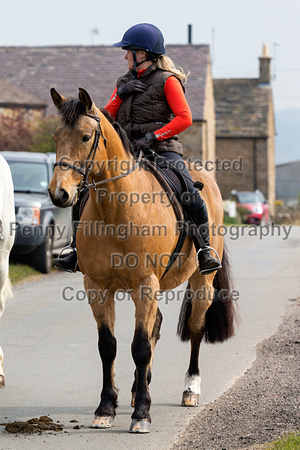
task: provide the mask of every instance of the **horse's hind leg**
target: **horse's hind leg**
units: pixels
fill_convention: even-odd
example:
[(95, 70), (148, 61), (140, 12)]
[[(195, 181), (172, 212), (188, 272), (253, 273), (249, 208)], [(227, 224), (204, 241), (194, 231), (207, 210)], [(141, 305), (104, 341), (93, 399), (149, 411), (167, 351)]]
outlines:
[(116, 413), (117, 401), (117, 389), (115, 383), (114, 363), (116, 355), (116, 339), (114, 336), (115, 310), (114, 305), (114, 293), (111, 293), (107, 290), (101, 289), (99, 285), (93, 280), (85, 275), (84, 280), (85, 289), (87, 293), (92, 310), (97, 323), (98, 333), (98, 348), (102, 362), (103, 372), (103, 385), (101, 395), (101, 400), (99, 405), (95, 412), (95, 416), (92, 427), (95, 428), (110, 428)]
[[(191, 346), (190, 361), (187, 373), (185, 379), (185, 386), (182, 398), (182, 406), (198, 406), (199, 402), (201, 380), (199, 366), (199, 353), (201, 341), (203, 337), (205, 326), (205, 314), (211, 303), (214, 290), (208, 281), (208, 277), (202, 277), (197, 273), (189, 281), (190, 285), (183, 302), (178, 330), (178, 333), (182, 341), (190, 340)], [(203, 282), (202, 287), (199, 281)]]
[[(160, 337), (160, 330), (163, 317), (161, 312), (158, 307), (157, 309), (156, 318), (152, 332), (151, 345), (151, 360), (148, 368), (147, 375), (147, 379), (148, 385), (150, 384), (152, 375), (151, 371), (152, 371), (153, 358), (154, 354), (154, 350), (157, 342)], [(131, 407), (135, 407), (135, 397), (137, 389), (137, 370), (135, 370), (134, 375), (134, 380), (131, 391), (132, 395)]]
[(129, 431), (133, 433), (148, 433), (150, 430), (151, 417), (150, 419), (150, 410), (151, 400), (148, 387), (148, 374), (153, 356), (154, 348), (152, 335), (157, 316), (157, 302), (155, 298), (155, 294), (159, 288), (159, 283), (156, 277), (154, 275), (144, 280), (144, 284), (139, 286), (132, 294), (132, 298), (135, 304), (136, 310), (135, 332), (132, 344), (132, 354), (136, 367), (137, 380), (136, 387), (135, 402), (131, 425)]
[(199, 406), (199, 399), (201, 391), (200, 387), (201, 383), (201, 379), (200, 374), (198, 361), (199, 359), (199, 353), (200, 345), (203, 335), (203, 331), (199, 331), (195, 333), (191, 333), (190, 339), (191, 345), (190, 363), (185, 379), (185, 384), (184, 391), (182, 397), (182, 406)]

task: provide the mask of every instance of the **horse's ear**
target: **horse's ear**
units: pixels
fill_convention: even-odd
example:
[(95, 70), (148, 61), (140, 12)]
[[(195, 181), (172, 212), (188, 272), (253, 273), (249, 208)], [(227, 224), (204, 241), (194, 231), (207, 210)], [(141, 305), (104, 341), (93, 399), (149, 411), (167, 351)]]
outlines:
[(80, 101), (84, 106), (86, 109), (86, 111), (90, 111), (91, 110), (93, 106), (93, 102), (87, 91), (82, 88), (79, 88), (79, 96), (78, 96)]
[(62, 106), (67, 100), (68, 99), (58, 93), (54, 88), (53, 88), (52, 87), (50, 91), (53, 102), (57, 109), (59, 110)]

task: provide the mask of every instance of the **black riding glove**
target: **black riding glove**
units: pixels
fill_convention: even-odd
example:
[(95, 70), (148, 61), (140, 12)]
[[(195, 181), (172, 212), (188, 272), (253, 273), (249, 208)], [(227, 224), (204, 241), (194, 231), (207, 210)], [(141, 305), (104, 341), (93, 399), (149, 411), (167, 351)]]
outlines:
[(117, 94), (122, 100), (134, 93), (143, 92), (147, 89), (147, 85), (138, 80), (131, 80), (117, 89)]
[(137, 153), (138, 152), (141, 150), (146, 154), (152, 153), (148, 151), (150, 150), (150, 148), (155, 141), (157, 141), (157, 138), (154, 132), (150, 132), (148, 131), (145, 135), (145, 137), (135, 141), (134, 145), (134, 149)]

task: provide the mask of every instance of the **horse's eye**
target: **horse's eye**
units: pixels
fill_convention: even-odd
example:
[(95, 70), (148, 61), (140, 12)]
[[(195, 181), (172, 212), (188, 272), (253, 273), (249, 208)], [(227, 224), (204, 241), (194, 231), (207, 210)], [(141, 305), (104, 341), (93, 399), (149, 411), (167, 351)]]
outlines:
[(82, 142), (88, 142), (91, 138), (92, 137), (88, 135), (85, 135), (84, 137), (83, 135)]

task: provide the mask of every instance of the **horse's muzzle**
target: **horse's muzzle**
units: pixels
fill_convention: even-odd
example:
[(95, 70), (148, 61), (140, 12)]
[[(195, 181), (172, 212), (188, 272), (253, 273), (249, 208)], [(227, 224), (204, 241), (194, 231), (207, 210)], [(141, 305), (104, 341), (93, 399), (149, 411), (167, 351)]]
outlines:
[(72, 206), (74, 199), (74, 195), (73, 198), (70, 198), (69, 193), (64, 189), (60, 189), (56, 195), (52, 195), (52, 194), (49, 188), (48, 190), (49, 194), (51, 200), (54, 205), (58, 207), (63, 208), (67, 207)]

